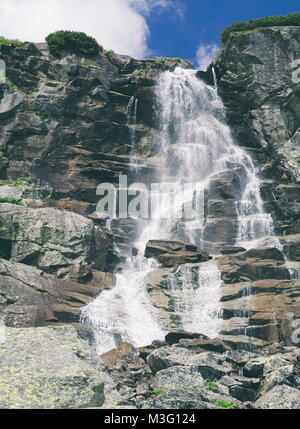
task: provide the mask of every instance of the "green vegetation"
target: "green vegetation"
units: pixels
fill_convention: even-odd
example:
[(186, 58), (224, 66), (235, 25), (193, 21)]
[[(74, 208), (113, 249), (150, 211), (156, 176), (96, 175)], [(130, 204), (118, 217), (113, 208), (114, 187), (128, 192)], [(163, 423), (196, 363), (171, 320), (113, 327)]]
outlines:
[(251, 20), (247, 22), (236, 22), (234, 23), (223, 31), (221, 37), (223, 44), (227, 41), (231, 33), (238, 32), (245, 32), (268, 27), (277, 26), (300, 26), (300, 13), (294, 13), (284, 16), (277, 16), (267, 17), (256, 19)]
[(215, 404), (217, 408), (222, 409), (236, 409), (239, 407), (236, 404), (231, 402), (222, 400), (223, 401), (220, 401)]
[(102, 67), (97, 66), (96, 64), (88, 63), (84, 63), (84, 66), (88, 68), (92, 68), (102, 71), (107, 71), (107, 69)]
[(53, 119), (53, 118), (44, 114), (43, 112), (30, 110), (25, 110), (26, 113), (29, 113), (34, 114), (41, 118), (41, 119), (45, 121), (49, 121)]
[(24, 205), (21, 200), (17, 199), (13, 197), (0, 197), (0, 204), (3, 203), (9, 203), (17, 205), (22, 206)]
[(112, 50), (110, 50), (106, 52), (105, 54), (109, 60), (110, 59), (111, 59), (116, 55), (114, 51)]
[(5, 156), (4, 152), (0, 151), (0, 159), (6, 158), (5, 157)]
[(204, 383), (207, 389), (210, 390), (218, 390), (219, 388), (217, 384), (213, 382), (206, 381), (205, 383)]
[(57, 31), (57, 32), (49, 34), (46, 38), (51, 53), (55, 56), (60, 56), (62, 52), (66, 52), (88, 57), (98, 55), (103, 49), (94, 38), (91, 37), (82, 32), (66, 31)]
[(34, 180), (33, 178), (23, 179), (19, 178), (15, 180), (0, 180), (0, 186), (8, 185), (9, 186), (16, 186), (14, 187), (21, 186), (33, 186), (33, 182)]
[(160, 395), (164, 393), (164, 390), (160, 389), (156, 389), (150, 392), (151, 396), (156, 396)]
[(5, 78), (5, 83), (13, 88), (17, 90), (19, 90), (18, 86), (8, 78)]
[(23, 43), (21, 41), (17, 40), (15, 40), (7, 39), (2, 36), (0, 36), (0, 47), (5, 46), (9, 46), (17, 48), (21, 48), (23, 47)]

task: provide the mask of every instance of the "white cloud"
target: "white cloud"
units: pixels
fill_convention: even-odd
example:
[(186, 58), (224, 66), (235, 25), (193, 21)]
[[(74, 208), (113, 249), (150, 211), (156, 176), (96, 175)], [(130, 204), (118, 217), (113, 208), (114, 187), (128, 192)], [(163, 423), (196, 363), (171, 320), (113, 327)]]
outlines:
[(201, 44), (198, 48), (196, 54), (197, 60), (197, 64), (200, 70), (206, 70), (206, 69), (209, 65), (216, 54), (220, 49), (221, 48), (217, 45), (213, 43), (214, 44), (210, 44), (204, 45), (206, 44)]
[(164, 9), (173, 9), (178, 17), (182, 17), (182, 10), (178, 1), (170, 0), (42, 0), (0, 0), (0, 34), (8, 38), (17, 38), (24, 41), (41, 42), (51, 32), (63, 29), (85, 32), (94, 37), (107, 49), (112, 49), (119, 53), (141, 58), (145, 57), (149, 52), (147, 43), (149, 35), (149, 29), (146, 16), (152, 12)]

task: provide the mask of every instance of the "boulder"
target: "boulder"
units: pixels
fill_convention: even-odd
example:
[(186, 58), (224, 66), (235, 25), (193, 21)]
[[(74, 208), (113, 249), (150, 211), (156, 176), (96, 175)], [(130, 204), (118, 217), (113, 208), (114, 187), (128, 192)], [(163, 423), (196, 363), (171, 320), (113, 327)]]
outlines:
[(261, 358), (253, 359), (248, 361), (244, 368), (244, 375), (248, 377), (256, 378), (260, 378), (263, 374), (265, 365), (269, 358), (265, 357), (259, 357)]
[(95, 226), (91, 220), (71, 212), (62, 211), (51, 208), (42, 208), (34, 209), (16, 206), (11, 204), (2, 204), (0, 210), (0, 238), (7, 248), (9, 254), (7, 259), (20, 263), (34, 266), (50, 274), (55, 274), (62, 278), (69, 278), (82, 281), (90, 279), (92, 268), (102, 271), (105, 269), (108, 252), (111, 244), (111, 237), (100, 227)]
[(105, 366), (110, 367), (112, 367), (121, 362), (127, 359), (133, 358), (137, 353), (137, 352), (132, 345), (128, 343), (124, 343), (119, 347), (103, 354), (100, 357)]
[(260, 385), (260, 379), (251, 379), (241, 376), (234, 376), (236, 375), (230, 377), (226, 376), (222, 378), (219, 382), (221, 384), (227, 386), (229, 390), (229, 394), (233, 397), (243, 402), (253, 402), (256, 398), (258, 389)]
[(179, 343), (180, 340), (183, 339), (191, 339), (189, 340), (198, 339), (207, 340), (208, 338), (204, 335), (197, 333), (189, 333), (185, 331), (174, 331), (169, 333), (165, 336), (165, 340), (168, 345), (171, 345)]
[(300, 390), (286, 385), (277, 385), (271, 389), (271, 390), (264, 394), (254, 403), (254, 408), (259, 409), (300, 409)]
[(264, 366), (263, 374), (264, 378), (262, 389), (265, 392), (267, 392), (277, 385), (281, 385), (284, 384), (292, 386), (293, 382), (295, 383), (295, 387), (297, 387), (298, 383), (294, 381), (297, 379), (293, 376), (296, 375), (295, 366), (293, 362), (288, 361), (279, 356), (275, 355), (269, 358), (266, 362)]
[(151, 383), (154, 390), (152, 391), (158, 395), (154, 399), (150, 400), (147, 405), (151, 408), (159, 408), (194, 409), (217, 409), (217, 404), (221, 401), (226, 401), (235, 404), (239, 409), (244, 407), (239, 401), (227, 394), (226, 389), (222, 389), (222, 386), (217, 386), (213, 391), (210, 387), (210, 384), (205, 382), (201, 375), (194, 368), (185, 366), (175, 366), (158, 372), (153, 379)]
[(197, 246), (179, 241), (163, 240), (151, 240), (147, 243), (145, 253), (145, 257), (150, 258), (156, 258), (163, 254), (169, 254), (175, 252), (197, 252)]
[(5, 409), (55, 409), (59, 408), (72, 409), (95, 407), (101, 407), (104, 402), (104, 384), (107, 376), (102, 372), (100, 366), (92, 364), (93, 355), (87, 345), (77, 337), (75, 329), (71, 327), (15, 329), (6, 328), (5, 337), (5, 342), (0, 344), (1, 365), (0, 370), (0, 383), (1, 387), (0, 408)]
[(225, 375), (229, 374), (233, 369), (228, 363), (221, 364), (218, 357), (212, 353), (202, 353), (197, 355), (191, 351), (181, 347), (163, 347), (150, 354), (147, 358), (147, 362), (153, 372), (156, 373), (163, 369), (169, 368), (169, 367), (181, 365), (195, 367), (204, 379), (213, 380), (218, 379)]

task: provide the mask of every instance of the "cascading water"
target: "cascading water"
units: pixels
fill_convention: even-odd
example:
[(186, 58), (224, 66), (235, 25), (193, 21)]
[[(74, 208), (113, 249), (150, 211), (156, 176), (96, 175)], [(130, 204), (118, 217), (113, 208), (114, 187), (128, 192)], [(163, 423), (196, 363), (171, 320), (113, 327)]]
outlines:
[(137, 159), (134, 157), (136, 149), (136, 127), (137, 117), (138, 101), (135, 97), (131, 97), (128, 104), (127, 109), (127, 125), (129, 129), (130, 134), (131, 152), (131, 164), (133, 169), (137, 171), (138, 171), (138, 168)]
[[(273, 230), (271, 217), (263, 213), (263, 206), (260, 196), (260, 185), (255, 173), (254, 165), (249, 155), (234, 144), (230, 130), (226, 124), (224, 107), (217, 93), (217, 88), (208, 86), (196, 76), (196, 71), (178, 68), (174, 71), (161, 73), (157, 83), (156, 90), (157, 105), (156, 109), (160, 127), (160, 145), (157, 156), (160, 160), (161, 169), (157, 169), (156, 182), (161, 183), (172, 182), (176, 189), (184, 183), (197, 183), (199, 189), (209, 189), (210, 182), (221, 174), (234, 171), (237, 175), (242, 197), (236, 199), (236, 215), (239, 225), (236, 242), (250, 247), (260, 239), (271, 239)], [(82, 319), (91, 325), (95, 334), (97, 351), (101, 353), (113, 348), (121, 341), (127, 340), (136, 346), (142, 346), (163, 338), (169, 327), (165, 325), (158, 312), (152, 304), (146, 291), (145, 278), (152, 271), (158, 269), (157, 262), (143, 258), (146, 243), (151, 239), (185, 239), (201, 247), (206, 225), (201, 224), (188, 228), (185, 218), (165, 218), (163, 210), (158, 212), (148, 221), (138, 219), (138, 237), (134, 245), (139, 251), (138, 257), (128, 257), (125, 265), (116, 277), (116, 286), (111, 290), (104, 292), (83, 310)], [(221, 326), (220, 313), (221, 306), (220, 302), (222, 282), (221, 275), (215, 262), (211, 261), (195, 267), (183, 266), (169, 277), (169, 292), (174, 301), (174, 308), (183, 329), (206, 334), (212, 337), (217, 336)], [(131, 98), (128, 108), (128, 126), (132, 126), (131, 117), (135, 128), (137, 103)], [(186, 203), (185, 199), (177, 198), (175, 212), (182, 212), (182, 205)], [(135, 147), (135, 135), (132, 127), (131, 140)], [(192, 206), (194, 194), (192, 194), (190, 203)]]
[(222, 283), (221, 274), (215, 261), (211, 261), (203, 264), (198, 268), (187, 265), (180, 266), (168, 279), (168, 292), (172, 298), (173, 302), (173, 310), (179, 320), (181, 327), (188, 332), (198, 332), (201, 326), (201, 333), (212, 338), (217, 337), (222, 324), (220, 304)]

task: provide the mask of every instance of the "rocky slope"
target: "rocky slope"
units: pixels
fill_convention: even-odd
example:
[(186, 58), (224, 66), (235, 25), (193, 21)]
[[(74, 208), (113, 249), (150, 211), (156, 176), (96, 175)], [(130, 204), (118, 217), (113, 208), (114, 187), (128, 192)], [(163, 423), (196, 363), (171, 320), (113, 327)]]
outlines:
[[(26, 43), (22, 48), (1, 47), (1, 56), (7, 65), (7, 80), (0, 83), (0, 311), (6, 325), (7, 341), (0, 345), (0, 353), (5, 358), (0, 376), (1, 407), (72, 408), (85, 407), (216, 408), (225, 402), (241, 408), (299, 408), (299, 352), (294, 337), (296, 319), (300, 318), (299, 281), (287, 266), (281, 251), (267, 247), (248, 251), (228, 246), (216, 260), (221, 272), (223, 284), (220, 298), (223, 321), (221, 333), (214, 341), (198, 334), (180, 333), (166, 279), (171, 275), (180, 283), (184, 278), (178, 267), (183, 264), (193, 272), (212, 258), (208, 254), (186, 243), (148, 243), (146, 256), (157, 257), (163, 267), (147, 276), (147, 290), (153, 303), (173, 333), (165, 341), (137, 350), (128, 344), (103, 356), (101, 364), (78, 336), (92, 342), (92, 331), (79, 324), (81, 308), (104, 290), (114, 287), (114, 270), (127, 251), (135, 230), (135, 222), (127, 219), (112, 222), (112, 231), (105, 228), (105, 219), (99, 219), (95, 213), (97, 200), (96, 189), (100, 182), (118, 183), (119, 174), (132, 175), (132, 164), (138, 164), (140, 177), (148, 184), (161, 162), (156, 156), (158, 130), (154, 107), (155, 77), (162, 71), (192, 65), (182, 60), (158, 58), (142, 61), (107, 53), (90, 60), (72, 55), (56, 59), (50, 55), (47, 45)], [(300, 205), (299, 162), (299, 84), (293, 83), (290, 64), (300, 53), (300, 29), (295, 27), (275, 27), (231, 36), (214, 63), (221, 96), (227, 108), (228, 120), (238, 144), (250, 151), (263, 181), (262, 193), (266, 210), (272, 214), (285, 255), (296, 264), (300, 261), (300, 236), (299, 209)], [(234, 174), (215, 180), (215, 198), (210, 200), (210, 209), (218, 220), (224, 240), (234, 242), (235, 237), (224, 225), (232, 210), (231, 200)], [(132, 136), (128, 121), (128, 105), (131, 97), (138, 98), (134, 155), (132, 151)], [(211, 67), (207, 73), (199, 73), (199, 78), (212, 82)], [(6, 375), (12, 372), (17, 375), (8, 384)], [(113, 242), (117, 242), (122, 254), (116, 254)], [(32, 365), (25, 369), (23, 360), (28, 358)], [(33, 374), (41, 370), (42, 378), (37, 380)], [(64, 369), (66, 361), (71, 368)]]

